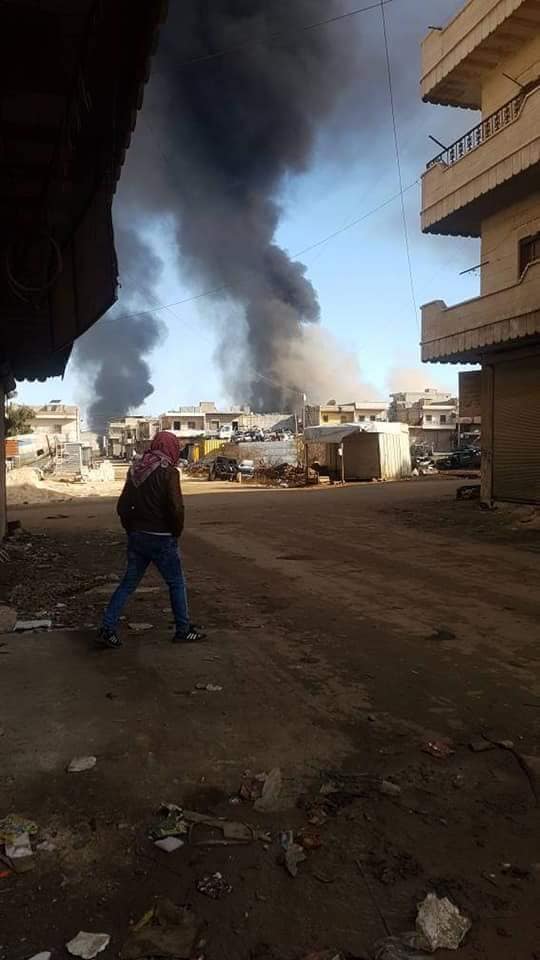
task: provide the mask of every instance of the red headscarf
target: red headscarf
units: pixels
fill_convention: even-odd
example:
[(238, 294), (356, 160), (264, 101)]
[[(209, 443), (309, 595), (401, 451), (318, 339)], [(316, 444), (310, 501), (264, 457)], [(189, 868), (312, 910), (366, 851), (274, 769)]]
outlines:
[(141, 459), (131, 466), (130, 473), (134, 486), (138, 487), (159, 467), (175, 466), (180, 458), (181, 449), (179, 440), (172, 432), (162, 431), (156, 434), (151, 443), (150, 449), (145, 452)]

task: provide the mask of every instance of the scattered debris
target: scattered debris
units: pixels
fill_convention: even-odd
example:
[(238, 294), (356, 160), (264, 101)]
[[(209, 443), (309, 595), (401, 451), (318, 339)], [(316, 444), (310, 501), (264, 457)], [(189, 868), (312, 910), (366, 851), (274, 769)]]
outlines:
[(257, 775), (252, 775), (250, 771), (245, 772), (240, 788), (238, 796), (242, 800), (250, 802), (255, 801), (261, 797), (264, 783), (266, 779), (266, 773), (261, 773)]
[(67, 768), (67, 772), (72, 773), (78, 773), (87, 771), (94, 768), (97, 762), (97, 758), (94, 756), (83, 756), (72, 759)]
[(155, 846), (168, 853), (173, 852), (183, 846), (184, 846), (184, 841), (176, 837), (169, 836), (155, 841)]
[(38, 825), (32, 821), (20, 816), (17, 814), (9, 814), (0, 821), (0, 842), (7, 843), (13, 843), (20, 835), (25, 834), (32, 836), (38, 832)]
[(66, 944), (66, 948), (71, 955), (86, 960), (92, 960), (109, 946), (110, 938), (109, 934), (91, 933), (80, 931), (76, 937)]
[(13, 632), (21, 632), (39, 630), (50, 630), (52, 626), (52, 620), (48, 619), (38, 619), (34, 620), (17, 620), (13, 628)]
[(155, 821), (150, 830), (150, 839), (157, 840), (169, 837), (186, 836), (189, 832), (189, 826), (185, 820), (183, 810), (175, 804), (163, 804), (159, 812), (161, 815), (159, 819)]
[(214, 900), (218, 900), (228, 895), (232, 892), (232, 886), (226, 882), (219, 871), (213, 874), (204, 876), (197, 884), (197, 890), (202, 894)]
[(255, 801), (254, 806), (255, 810), (262, 812), (271, 812), (277, 809), (277, 802), (279, 799), (282, 787), (282, 776), (280, 768), (273, 768), (265, 778), (262, 788), (261, 796)]
[(447, 741), (440, 740), (438, 741), (427, 741), (422, 748), (423, 752), (427, 753), (437, 759), (447, 759), (455, 753), (455, 751)]
[(394, 797), (401, 796), (401, 787), (388, 780), (382, 780), (379, 787), (379, 792), (384, 795)]
[(458, 908), (447, 898), (438, 898), (436, 894), (430, 892), (418, 907), (416, 923), (417, 935), (417, 944), (419, 948), (433, 952), (438, 949), (457, 950), (472, 926), (471, 920), (461, 914)]
[(144, 632), (153, 629), (153, 624), (142, 622), (128, 622), (128, 627), (131, 631), (136, 632)]
[(27, 833), (21, 833), (11, 842), (5, 842), (5, 853), (8, 858), (13, 861), (22, 858), (32, 857), (33, 855), (30, 840), (30, 835)]
[(307, 859), (305, 852), (302, 846), (295, 842), (293, 831), (282, 832), (280, 839), (280, 843), (283, 851), (284, 851), (283, 862), (290, 875), (294, 877), (298, 876), (298, 866)]
[(195, 691), (200, 692), (200, 691), (215, 692), (222, 692), (223, 688), (222, 686), (217, 685), (210, 683), (198, 682), (195, 686)]
[(52, 956), (52, 952), (47, 951), (34, 955), (33, 957), (29, 958), (29, 960), (51, 960)]
[[(256, 835), (254, 830), (244, 823), (216, 818), (190, 811), (184, 811), (183, 816), (190, 826), (189, 835), (190, 842), (194, 842), (198, 845), (218, 846), (249, 843), (255, 839)], [(193, 836), (196, 827), (204, 827), (221, 833), (221, 838), (204, 837), (194, 841)]]
[(156, 957), (165, 958), (175, 958), (175, 960), (187, 960), (195, 955), (194, 950), (198, 936), (200, 925), (195, 915), (189, 909), (177, 906), (167, 899), (161, 899), (154, 905), (134, 927), (119, 954), (121, 960), (145, 960)]

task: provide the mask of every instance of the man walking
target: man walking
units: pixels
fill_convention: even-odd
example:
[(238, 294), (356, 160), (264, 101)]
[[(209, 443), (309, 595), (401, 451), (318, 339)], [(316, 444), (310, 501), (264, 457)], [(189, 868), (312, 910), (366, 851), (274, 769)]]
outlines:
[(128, 537), (128, 551), (127, 568), (123, 579), (114, 593), (104, 613), (102, 625), (98, 635), (98, 647), (117, 650), (123, 644), (117, 633), (117, 627), (123, 609), (128, 599), (136, 589), (150, 564), (154, 563), (169, 588), (170, 599), (176, 627), (173, 643), (192, 643), (206, 639), (189, 621), (186, 587), (178, 545), (184, 524), (184, 506), (177, 464), (180, 458), (181, 448), (178, 438), (170, 432), (162, 431), (155, 436), (149, 449), (129, 470), (125, 485), (117, 505), (117, 512)]

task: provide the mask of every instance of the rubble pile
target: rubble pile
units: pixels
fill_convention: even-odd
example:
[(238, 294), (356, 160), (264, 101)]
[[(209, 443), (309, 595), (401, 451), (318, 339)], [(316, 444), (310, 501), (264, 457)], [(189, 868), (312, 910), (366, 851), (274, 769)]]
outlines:
[(317, 473), (309, 467), (307, 477), (306, 476), (306, 468), (302, 465), (292, 465), (288, 463), (286, 463), (268, 465), (262, 464), (257, 465), (254, 475), (254, 480), (259, 483), (265, 485), (274, 485), (286, 487), (302, 487), (312, 483), (317, 483), (318, 479)]

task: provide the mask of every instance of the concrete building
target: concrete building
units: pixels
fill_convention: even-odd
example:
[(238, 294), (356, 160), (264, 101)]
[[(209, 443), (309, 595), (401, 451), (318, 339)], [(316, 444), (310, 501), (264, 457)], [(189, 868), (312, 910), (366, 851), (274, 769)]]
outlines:
[(133, 456), (134, 452), (143, 452), (146, 448), (155, 434), (160, 428), (158, 419), (148, 416), (138, 415), (128, 416), (109, 421), (106, 442), (106, 449), (107, 455), (114, 458), (129, 459)]
[(291, 428), (294, 420), (289, 414), (277, 413), (257, 414), (246, 408), (219, 409), (214, 402), (202, 402), (197, 406), (183, 406), (174, 411), (170, 411), (161, 415), (160, 420), (160, 429), (169, 430), (182, 437), (189, 438), (202, 434), (215, 436), (227, 429), (232, 433), (258, 428), (266, 430)]
[(425, 362), (474, 363), (482, 365), (481, 411), (483, 456), (482, 500), (540, 501), (540, 3), (536, 0), (469, 0), (445, 28), (431, 31), (423, 42), (421, 91), (426, 102), (481, 110), (481, 120), (430, 162), (422, 180), (422, 229), (428, 233), (481, 238), (481, 296), (451, 307), (439, 300), (422, 308), (422, 358)]
[(333, 401), (320, 405), (306, 405), (306, 426), (332, 425), (339, 424), (384, 421), (388, 419), (387, 411), (388, 405), (386, 401), (357, 401), (345, 403), (339, 403)]
[(78, 442), (80, 438), (80, 410), (78, 406), (52, 402), (47, 404), (33, 408), (34, 416), (30, 421), (31, 431), (48, 439), (50, 444), (54, 445), (58, 441)]
[(424, 447), (428, 453), (448, 452), (457, 445), (458, 400), (452, 394), (432, 389), (427, 389), (422, 392), (408, 391), (391, 394), (389, 413), (390, 420), (408, 424), (411, 444)]

